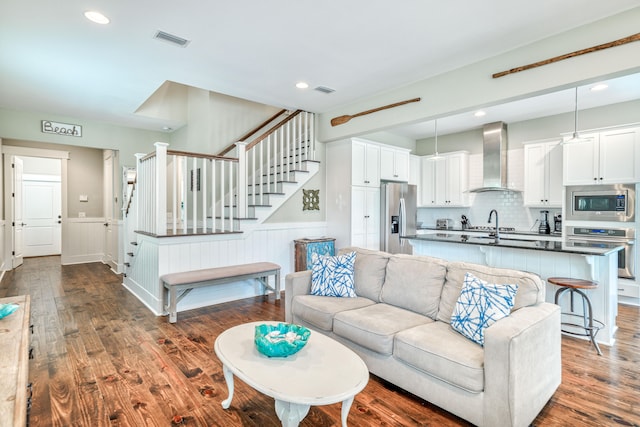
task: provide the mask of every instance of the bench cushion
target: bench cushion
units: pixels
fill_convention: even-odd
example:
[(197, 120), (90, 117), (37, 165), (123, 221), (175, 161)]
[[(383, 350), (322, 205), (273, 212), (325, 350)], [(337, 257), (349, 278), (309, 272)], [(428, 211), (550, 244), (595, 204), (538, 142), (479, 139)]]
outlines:
[(161, 276), (161, 280), (167, 285), (177, 285), (203, 282), (239, 276), (255, 274), (263, 272), (268, 272), (281, 269), (278, 264), (267, 262), (255, 262), (257, 263), (244, 264), (212, 268), (183, 272), (171, 273)]

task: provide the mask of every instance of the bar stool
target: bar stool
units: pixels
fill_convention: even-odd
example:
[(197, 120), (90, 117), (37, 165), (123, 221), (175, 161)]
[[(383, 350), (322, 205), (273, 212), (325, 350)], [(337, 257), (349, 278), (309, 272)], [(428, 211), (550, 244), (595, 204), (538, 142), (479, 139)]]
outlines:
[[(548, 282), (561, 287), (556, 291), (555, 298), (555, 304), (559, 305), (559, 302), (565, 293), (569, 292), (570, 296), (570, 312), (562, 313), (564, 316), (582, 318), (582, 324), (567, 322), (562, 322), (560, 325), (580, 328), (584, 329), (584, 333), (563, 329), (562, 332), (577, 336), (588, 336), (597, 351), (598, 355), (602, 355), (600, 348), (595, 339), (598, 332), (605, 325), (597, 320), (593, 319), (593, 312), (591, 303), (589, 297), (581, 289), (589, 290), (598, 288), (597, 282), (587, 280), (561, 277), (552, 277), (547, 279)], [(578, 294), (581, 298), (583, 307), (582, 314), (574, 312), (574, 294)]]

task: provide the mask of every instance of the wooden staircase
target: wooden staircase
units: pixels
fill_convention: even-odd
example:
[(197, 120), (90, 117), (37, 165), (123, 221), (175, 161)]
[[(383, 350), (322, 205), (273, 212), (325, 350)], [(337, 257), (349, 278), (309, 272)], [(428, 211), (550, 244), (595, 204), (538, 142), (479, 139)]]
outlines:
[(314, 115), (302, 111), (288, 112), (283, 110), (243, 136), (244, 140), (232, 144), (216, 155), (211, 155), (169, 150), (166, 143), (157, 143), (155, 152), (139, 156), (135, 170), (124, 170), (125, 240), (130, 242), (125, 249), (125, 274), (135, 263), (138, 250), (137, 237), (139, 233), (152, 236), (233, 235), (248, 233), (259, 227), (319, 171), (319, 162), (315, 160)]

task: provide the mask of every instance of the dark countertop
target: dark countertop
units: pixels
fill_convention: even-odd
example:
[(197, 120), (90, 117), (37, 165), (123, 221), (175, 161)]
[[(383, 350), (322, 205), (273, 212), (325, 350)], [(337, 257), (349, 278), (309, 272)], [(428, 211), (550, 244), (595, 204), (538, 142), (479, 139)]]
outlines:
[(503, 248), (508, 248), (549, 251), (554, 252), (571, 253), (585, 255), (595, 255), (604, 256), (621, 250), (624, 247), (613, 243), (591, 243), (568, 241), (565, 240), (559, 241), (520, 239), (512, 233), (506, 236), (502, 232), (500, 242), (495, 243), (494, 238), (486, 235), (484, 236), (477, 234), (450, 234), (445, 232), (449, 230), (439, 230), (443, 232), (428, 234), (408, 235), (403, 237), (412, 240), (466, 244), (485, 246), (493, 246)]
[[(418, 231), (422, 230), (435, 231), (441, 233), (454, 232), (458, 233), (463, 232), (467, 232), (471, 235), (476, 234), (485, 234), (489, 231), (477, 230), (464, 230), (460, 228), (440, 229), (433, 226), (422, 226), (417, 228)], [(549, 234), (541, 234), (536, 231), (528, 231), (517, 230), (513, 231), (500, 231), (500, 235), (522, 235), (535, 236), (558, 237), (562, 237), (562, 234), (558, 232), (552, 232)]]

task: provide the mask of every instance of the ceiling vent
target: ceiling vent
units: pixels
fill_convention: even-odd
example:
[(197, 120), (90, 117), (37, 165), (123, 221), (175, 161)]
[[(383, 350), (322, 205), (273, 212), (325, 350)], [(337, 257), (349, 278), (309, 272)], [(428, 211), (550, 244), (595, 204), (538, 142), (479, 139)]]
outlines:
[(190, 40), (185, 39), (181, 37), (159, 30), (158, 30), (154, 36), (155, 39), (161, 40), (182, 47), (186, 47), (190, 42)]
[(326, 94), (328, 94), (336, 91), (335, 90), (335, 89), (323, 86), (318, 86), (314, 88), (314, 90), (322, 92)]

